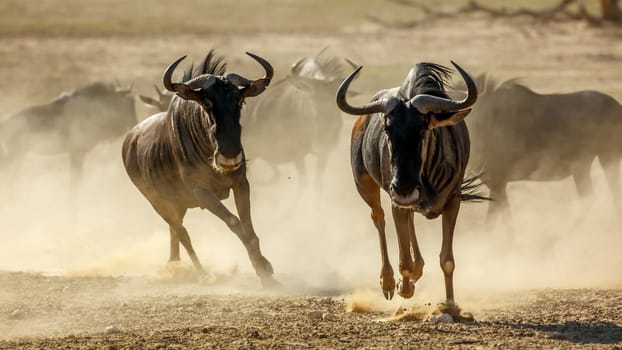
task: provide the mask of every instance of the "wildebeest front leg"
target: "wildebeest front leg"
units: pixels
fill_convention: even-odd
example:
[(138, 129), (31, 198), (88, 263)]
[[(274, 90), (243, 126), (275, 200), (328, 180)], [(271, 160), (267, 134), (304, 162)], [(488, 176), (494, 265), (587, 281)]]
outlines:
[(417, 282), (421, 277), (423, 273), (424, 261), (422, 256), (418, 245), (414, 223), (414, 212), (410, 210), (409, 221), (409, 234), (411, 246), (411, 253), (414, 259), (414, 273), (412, 277), (413, 282)]
[(460, 205), (460, 202), (458, 196), (453, 196), (448, 202), (442, 214), (442, 246), (440, 254), (440, 266), (444, 275), (446, 294), (446, 302), (441, 304), (442, 311), (450, 314), (455, 318), (460, 313), (455, 303), (453, 285), (453, 274), (455, 266), (453, 251), (453, 239), (455, 226)]
[(242, 229), (239, 233), (234, 231), (243, 243), (247, 250), (247, 252), (257, 275), (261, 278), (262, 284), (267, 287), (277, 283), (273, 278), (273, 268), (270, 262), (262, 254), (260, 248), (259, 240), (254, 230), (251, 217), (250, 198), (250, 188), (248, 180), (245, 178), (233, 188), (235, 203)]
[(391, 300), (394, 294), (395, 288), (394, 272), (389, 259), (385, 230), (385, 216), (381, 205), (380, 194), (380, 188), (372, 179), (368, 174), (361, 174), (356, 179), (356, 184), (358, 192), (371, 209), (371, 218), (377, 230), (379, 237), (381, 260), (380, 285), (386, 299)]
[(411, 254), (410, 221), (411, 210), (394, 206), (392, 206), (392, 211), (398, 239), (400, 264), (399, 262), (399, 270), (402, 278), (398, 286), (398, 294), (404, 298), (409, 298), (413, 296), (415, 288), (414, 283), (415, 277), (420, 278), (415, 276), (415, 270)]

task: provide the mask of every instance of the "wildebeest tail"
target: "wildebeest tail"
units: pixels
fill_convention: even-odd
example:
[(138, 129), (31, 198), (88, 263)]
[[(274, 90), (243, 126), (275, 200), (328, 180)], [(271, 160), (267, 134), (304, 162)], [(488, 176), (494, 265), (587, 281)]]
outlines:
[(484, 185), (481, 179), (482, 173), (478, 173), (473, 175), (465, 177), (463, 180), (460, 191), (460, 200), (463, 202), (477, 202), (488, 201), (492, 200), (490, 197), (486, 196), (483, 190)]

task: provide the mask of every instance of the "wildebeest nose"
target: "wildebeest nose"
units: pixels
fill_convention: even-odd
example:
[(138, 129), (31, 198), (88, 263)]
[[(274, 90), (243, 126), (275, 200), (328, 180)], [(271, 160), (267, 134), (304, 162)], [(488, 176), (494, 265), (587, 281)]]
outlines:
[(215, 156), (216, 164), (221, 167), (228, 170), (233, 170), (237, 169), (241, 165), (243, 157), (243, 153), (241, 151), (236, 157), (230, 158), (225, 156), (220, 153), (216, 153)]
[(415, 186), (414, 189), (410, 186), (399, 183), (397, 181), (393, 180), (390, 185), (390, 190), (395, 193), (401, 195), (408, 195), (408, 194), (413, 192), (414, 191), (419, 192), (419, 186)]

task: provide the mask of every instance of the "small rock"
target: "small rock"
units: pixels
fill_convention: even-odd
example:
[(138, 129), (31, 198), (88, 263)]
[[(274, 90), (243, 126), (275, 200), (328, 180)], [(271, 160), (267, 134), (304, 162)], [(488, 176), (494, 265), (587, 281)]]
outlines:
[(111, 325), (106, 327), (105, 328), (105, 333), (110, 334), (114, 334), (121, 333), (121, 329), (117, 326), (115, 325)]
[(228, 307), (225, 307), (220, 311), (224, 312), (229, 313), (233, 311), (232, 309)]
[(318, 310), (316, 310), (308, 313), (308, 317), (314, 320), (321, 320), (323, 317), (323, 312)]
[(452, 316), (446, 313), (440, 313), (442, 314), (431, 315), (428, 319), (429, 322), (434, 323), (453, 323), (453, 319)]
[(262, 336), (258, 329), (251, 329), (248, 334), (249, 336), (250, 337), (256, 339), (260, 339)]

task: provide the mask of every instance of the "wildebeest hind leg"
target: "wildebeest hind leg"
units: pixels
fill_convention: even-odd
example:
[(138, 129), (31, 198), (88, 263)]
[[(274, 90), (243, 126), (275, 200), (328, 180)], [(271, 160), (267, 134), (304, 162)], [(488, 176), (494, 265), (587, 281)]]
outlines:
[[(248, 181), (244, 179), (245, 185), (241, 184), (233, 188), (236, 204), (240, 217), (248, 218), (248, 222), (243, 223), (225, 207), (217, 197), (210, 191), (199, 188), (195, 189), (194, 193), (196, 197), (201, 203), (201, 207), (208, 210), (225, 222), (231, 231), (237, 235), (244, 245), (257, 274), (261, 279), (263, 284), (273, 284), (272, 276), (273, 270), (270, 263), (261, 253), (259, 246), (259, 241), (254, 231), (250, 222), (250, 205), (248, 197)], [(246, 195), (243, 194), (245, 187), (246, 189)]]
[(603, 168), (614, 203), (616, 212), (616, 218), (622, 211), (622, 195), (620, 185), (620, 172), (619, 167), (620, 165), (619, 156), (615, 155), (600, 155), (599, 158), (601, 164)]
[(380, 194), (380, 188), (367, 173), (358, 176), (355, 180), (358, 192), (363, 199), (371, 208), (371, 218), (377, 230), (379, 237), (381, 260), (380, 285), (386, 299), (391, 300), (394, 294), (396, 283), (395, 285), (394, 273), (389, 259), (388, 254), (385, 230), (385, 216), (381, 205)]
[(573, 169), (573, 179), (574, 179), (577, 191), (581, 199), (581, 206), (584, 213), (588, 211), (592, 204), (593, 200), (593, 186), (590, 172), (591, 166), (591, 162), (586, 162), (583, 164)]
[(186, 210), (185, 208), (181, 208), (170, 203), (161, 201), (153, 202), (151, 203), (156, 211), (169, 225), (170, 237), (170, 255), (169, 262), (175, 261), (179, 261), (179, 242), (183, 245), (189, 256), (194, 266), (198, 273), (202, 274), (206, 273), (196, 255), (187, 231), (183, 225), (183, 220)]

